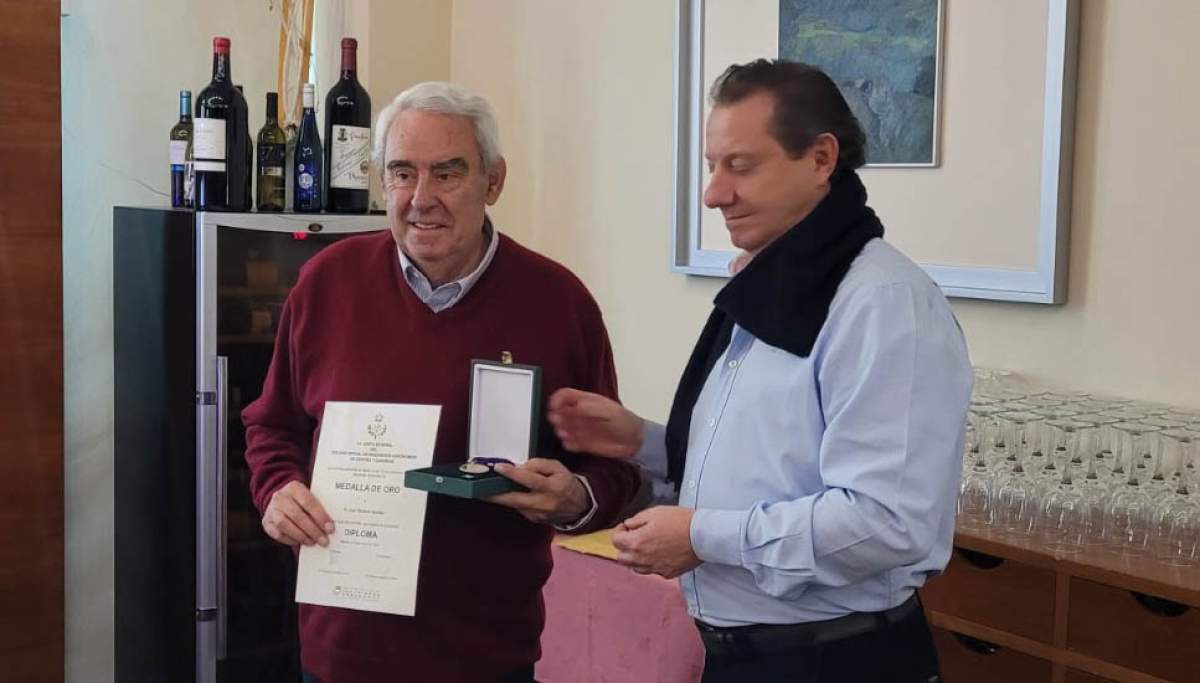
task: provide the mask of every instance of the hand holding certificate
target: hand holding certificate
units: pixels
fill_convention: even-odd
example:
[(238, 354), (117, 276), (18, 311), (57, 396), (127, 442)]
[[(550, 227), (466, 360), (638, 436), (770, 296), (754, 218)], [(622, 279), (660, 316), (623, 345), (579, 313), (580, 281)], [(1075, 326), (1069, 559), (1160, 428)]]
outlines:
[(305, 545), (300, 551), (296, 601), (300, 602), (413, 616), (427, 494), (404, 487), (404, 474), (410, 469), (426, 467), (432, 463), (440, 406), (330, 402), (325, 407), (310, 491), (333, 519), (335, 529), (327, 546)]

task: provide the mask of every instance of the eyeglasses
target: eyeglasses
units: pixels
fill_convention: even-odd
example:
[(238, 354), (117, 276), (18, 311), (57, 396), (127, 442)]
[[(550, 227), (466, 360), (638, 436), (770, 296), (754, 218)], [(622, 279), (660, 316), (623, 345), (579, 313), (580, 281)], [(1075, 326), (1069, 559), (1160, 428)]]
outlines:
[(397, 166), (384, 171), (382, 183), (385, 190), (416, 190), (423, 181), (427, 189), (435, 194), (452, 192), (460, 188), (470, 178), (470, 170), (466, 168), (436, 169), (426, 172), (423, 178), (421, 172), (411, 167), (405, 166)]

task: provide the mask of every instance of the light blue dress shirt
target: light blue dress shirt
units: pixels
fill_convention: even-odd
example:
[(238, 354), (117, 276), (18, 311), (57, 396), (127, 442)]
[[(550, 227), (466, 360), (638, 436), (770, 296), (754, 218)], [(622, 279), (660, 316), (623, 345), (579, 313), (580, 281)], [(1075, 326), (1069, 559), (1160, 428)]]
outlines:
[[(679, 504), (695, 509), (690, 536), (701, 565), (680, 578), (691, 616), (715, 626), (820, 621), (850, 613), (885, 610), (903, 603), (927, 578), (944, 568), (951, 552), (965, 422), (973, 376), (963, 335), (941, 291), (919, 267), (881, 239), (868, 242), (840, 284), (810, 355), (805, 359), (764, 343), (736, 326), (729, 347), (708, 377), (694, 408)], [(663, 427), (649, 423), (638, 461), (659, 480), (666, 475)], [(656, 484), (657, 496), (667, 492), (665, 481)]]
[(406, 281), (418, 298), (435, 313), (439, 313), (452, 307), (466, 296), (483, 274), (494, 259), (499, 240), (495, 236), (492, 224), (488, 220), (482, 228), (488, 243), (484, 256), (478, 266), (469, 274), (458, 280), (441, 285), (435, 288), (426, 276), (411, 260), (398, 245), (397, 249), (402, 271)]

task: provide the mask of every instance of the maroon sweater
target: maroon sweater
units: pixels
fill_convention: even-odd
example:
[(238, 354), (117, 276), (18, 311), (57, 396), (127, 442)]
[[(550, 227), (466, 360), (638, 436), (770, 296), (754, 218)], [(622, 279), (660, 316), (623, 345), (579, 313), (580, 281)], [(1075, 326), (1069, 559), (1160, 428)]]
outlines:
[[(405, 283), (390, 232), (348, 238), (326, 249), (307, 264), (283, 309), (274, 354), (261, 397), (243, 411), (253, 499), (261, 512), (275, 491), (293, 479), (307, 483), (326, 400), (438, 404), (443, 406), (433, 462), (463, 461), (467, 453), (469, 364), (472, 358), (499, 359), (502, 351), (511, 351), (517, 363), (542, 366), (542, 415), (547, 397), (559, 387), (579, 387), (616, 398), (616, 382), (611, 350), (599, 309), (583, 285), (568, 270), (501, 235), (495, 258), (468, 294), (453, 307), (435, 315)], [(326, 683), (370, 683), (376, 681), (489, 681), (537, 661), (544, 618), (541, 590), (551, 571), (551, 528), (529, 522), (513, 510), (484, 502), (430, 495), (427, 507), (415, 618), (302, 604), (300, 610), (302, 662)], [(557, 458), (590, 481), (599, 510), (584, 532), (608, 526), (636, 492), (639, 477), (633, 466), (605, 459), (567, 454), (543, 418), (538, 456)]]

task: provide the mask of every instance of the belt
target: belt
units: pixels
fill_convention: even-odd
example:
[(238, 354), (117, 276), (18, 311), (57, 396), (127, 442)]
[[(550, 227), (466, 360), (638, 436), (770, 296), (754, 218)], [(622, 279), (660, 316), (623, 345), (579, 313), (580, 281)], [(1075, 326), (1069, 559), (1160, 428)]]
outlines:
[(920, 604), (915, 594), (899, 606), (880, 612), (858, 612), (823, 621), (792, 624), (762, 624), (732, 627), (717, 627), (695, 620), (709, 657), (750, 657), (761, 654), (773, 654), (825, 644), (868, 633), (897, 623), (920, 611)]

